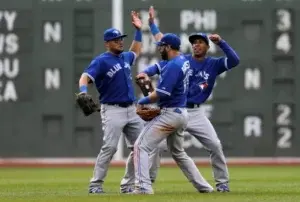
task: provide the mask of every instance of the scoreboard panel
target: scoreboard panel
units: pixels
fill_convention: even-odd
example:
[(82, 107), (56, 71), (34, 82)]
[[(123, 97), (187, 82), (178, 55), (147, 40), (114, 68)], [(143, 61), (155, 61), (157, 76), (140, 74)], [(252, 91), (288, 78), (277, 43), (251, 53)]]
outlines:
[[(299, 14), (300, 2), (293, 0), (228, 0), (225, 5), (218, 0), (212, 0), (199, 4), (198, 1), (160, 0), (135, 1), (113, 0), (1, 0), (0, 4), (0, 92), (1, 129), (0, 155), (11, 157), (66, 157), (87, 157), (96, 155), (102, 143), (102, 132), (98, 113), (86, 118), (75, 105), (74, 95), (78, 90), (78, 80), (83, 70), (96, 55), (104, 51), (103, 39), (103, 31), (110, 27), (116, 27), (128, 34), (125, 44), (129, 48), (134, 32), (130, 18), (130, 11), (135, 9), (139, 12), (143, 22), (143, 50), (133, 69), (133, 74), (160, 60), (155, 44), (148, 27), (148, 7), (153, 4), (157, 11), (155, 19), (162, 32), (173, 32), (179, 35), (182, 41), (182, 52), (191, 53), (191, 47), (188, 41), (188, 35), (193, 32), (219, 33), (237, 52), (242, 60), (239, 66), (219, 76), (212, 95), (202, 107), (212, 122), (224, 146), (224, 150), (227, 156), (257, 157), (262, 156), (300, 156), (298, 147), (300, 140), (298, 133), (297, 118), (300, 114), (297, 104), (300, 100), (300, 84), (297, 78), (300, 74), (298, 66), (300, 62), (297, 56), (300, 46), (297, 40), (297, 35), (300, 31), (299, 25)], [(186, 133), (185, 149), (193, 157), (207, 156), (207, 151), (193, 138)], [(222, 52), (215, 44), (210, 44), (209, 54), (213, 56), (223, 56)], [(128, 154), (124, 146), (124, 157)], [(97, 96), (95, 89), (92, 95)], [(137, 88), (137, 96), (141, 95)]]

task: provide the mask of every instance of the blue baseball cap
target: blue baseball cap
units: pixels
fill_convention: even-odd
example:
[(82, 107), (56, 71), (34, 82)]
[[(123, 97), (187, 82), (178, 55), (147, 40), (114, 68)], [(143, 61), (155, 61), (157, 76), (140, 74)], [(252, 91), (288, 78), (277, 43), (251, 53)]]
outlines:
[(164, 35), (159, 42), (155, 42), (156, 45), (161, 46), (166, 45), (170, 45), (172, 49), (173, 48), (176, 49), (180, 49), (181, 41), (179, 37), (175, 34), (171, 33), (168, 33), (164, 34)]
[(116, 39), (127, 37), (128, 36), (124, 34), (120, 34), (122, 33), (117, 29), (113, 28), (108, 28), (110, 29), (105, 30), (104, 35), (104, 41), (110, 41)]
[(207, 45), (209, 45), (209, 40), (207, 34), (203, 33), (194, 33), (189, 36), (189, 41), (192, 45), (196, 39), (200, 39), (204, 40)]

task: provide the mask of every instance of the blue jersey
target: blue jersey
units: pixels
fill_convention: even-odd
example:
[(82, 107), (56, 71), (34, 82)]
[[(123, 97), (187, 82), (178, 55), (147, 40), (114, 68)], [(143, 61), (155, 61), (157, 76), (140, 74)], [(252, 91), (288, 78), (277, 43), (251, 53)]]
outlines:
[(190, 69), (189, 61), (182, 55), (172, 58), (172, 60), (166, 61), (165, 65), (160, 68), (159, 71), (160, 76), (156, 90), (159, 95), (160, 99), (158, 103), (159, 107), (185, 107), (186, 105), (189, 81), (188, 77), (189, 67)]
[(136, 57), (135, 53), (131, 52), (124, 52), (117, 56), (109, 52), (105, 52), (92, 60), (89, 66), (85, 69), (83, 74), (87, 75), (91, 79), (95, 85), (100, 95), (99, 98), (101, 103), (130, 103), (135, 101), (134, 90), (132, 80), (131, 70), (131, 66), (134, 62)]
[[(226, 71), (227, 71), (237, 65), (239, 61), (239, 58), (233, 50), (228, 51), (232, 55), (234, 55), (230, 57), (230, 63), (228, 64), (227, 57), (221, 57), (217, 58), (213, 57), (206, 57), (203, 61), (199, 61), (193, 58), (191, 54), (184, 55), (185, 57), (190, 63), (190, 70), (188, 74), (189, 78), (189, 88), (187, 96), (187, 103), (196, 104), (200, 104), (205, 102), (208, 98), (212, 92), (217, 76)], [(161, 61), (154, 65), (150, 66), (144, 71), (147, 75), (152, 76), (156, 74), (160, 74), (162, 69), (167, 63), (167, 61)], [(203, 90), (202, 91), (198, 85), (202, 83), (207, 83), (208, 87)]]
[[(218, 75), (228, 70), (226, 58), (224, 57), (214, 58), (216, 57), (206, 57), (203, 61), (199, 61), (195, 59), (189, 54), (190, 55), (185, 55), (185, 56), (190, 62), (192, 73), (190, 77), (190, 88), (188, 96), (188, 100), (187, 103), (196, 104), (200, 104), (205, 102), (211, 94), (216, 80)], [(201, 83), (206, 83), (209, 85), (204, 90), (199, 89), (199, 85)], [(196, 88), (200, 90), (196, 93), (192, 90)]]

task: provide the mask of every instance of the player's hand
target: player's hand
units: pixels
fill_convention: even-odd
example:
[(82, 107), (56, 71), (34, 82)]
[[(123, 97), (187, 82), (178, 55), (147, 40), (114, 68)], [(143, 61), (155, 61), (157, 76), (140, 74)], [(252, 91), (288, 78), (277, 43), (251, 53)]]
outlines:
[(211, 34), (210, 36), (209, 34), (209, 39), (215, 44), (219, 44), (221, 42), (222, 38), (217, 34)]
[(140, 18), (139, 17), (139, 13), (135, 12), (136, 11), (131, 11), (132, 24), (133, 24), (136, 29), (141, 29), (142, 25), (142, 22)]
[(146, 80), (150, 80), (149, 76), (145, 73), (139, 73), (136, 77), (136, 79), (141, 79), (141, 78)]
[(149, 24), (150, 24), (154, 23), (155, 15), (155, 11), (153, 6), (150, 6), (149, 11), (149, 19), (148, 17)]

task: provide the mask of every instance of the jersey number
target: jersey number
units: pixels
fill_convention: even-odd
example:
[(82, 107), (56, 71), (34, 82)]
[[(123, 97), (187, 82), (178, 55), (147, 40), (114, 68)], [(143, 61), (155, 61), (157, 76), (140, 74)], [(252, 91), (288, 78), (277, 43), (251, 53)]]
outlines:
[(184, 76), (183, 83), (184, 89), (184, 93), (186, 93), (188, 89), (189, 85), (189, 77), (191, 74), (190, 68), (190, 64), (189, 61), (188, 61), (184, 62), (184, 63), (182, 67), (182, 69)]

